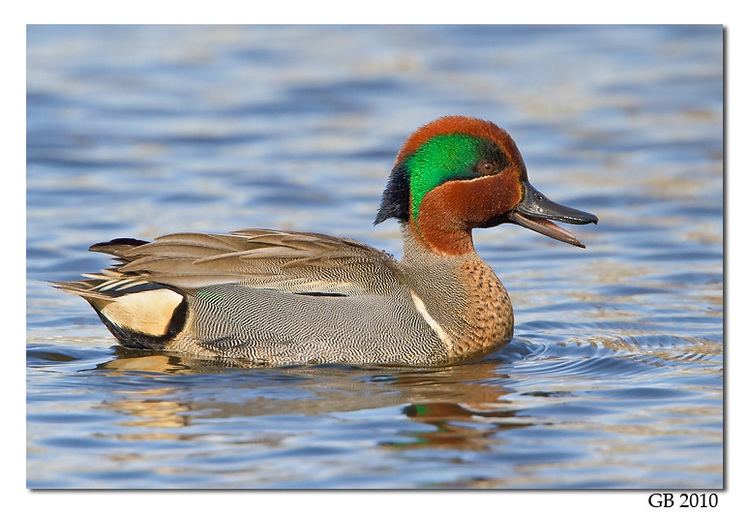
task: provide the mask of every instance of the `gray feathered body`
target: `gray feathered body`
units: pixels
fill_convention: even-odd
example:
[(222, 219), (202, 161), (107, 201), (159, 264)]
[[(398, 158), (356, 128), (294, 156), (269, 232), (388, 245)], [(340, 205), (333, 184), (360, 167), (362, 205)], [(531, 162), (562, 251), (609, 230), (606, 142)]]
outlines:
[(404, 227), (404, 259), (399, 262), (383, 252), (351, 240), (310, 233), (246, 230), (224, 235), (186, 233), (163, 236), (150, 243), (124, 238), (92, 246), (92, 250), (111, 254), (119, 260), (113, 267), (80, 281), (55, 284), (88, 300), (112, 333), (124, 346), (177, 352), (209, 357), (243, 358), (259, 365), (330, 363), (431, 366), (445, 364), (482, 355), (506, 343), (513, 335), (513, 316), (509, 298), (493, 271), (475, 254), (446, 258), (424, 252)]

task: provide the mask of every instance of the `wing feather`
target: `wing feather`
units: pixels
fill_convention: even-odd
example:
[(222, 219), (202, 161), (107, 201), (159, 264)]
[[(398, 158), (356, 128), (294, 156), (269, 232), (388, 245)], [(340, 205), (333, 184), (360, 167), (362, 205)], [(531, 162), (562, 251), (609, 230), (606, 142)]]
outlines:
[(118, 280), (144, 280), (190, 290), (216, 285), (233, 283), (251, 287), (302, 293), (329, 293), (354, 294), (385, 293), (399, 283), (398, 267), (390, 255), (366, 245), (352, 240), (312, 233), (255, 229), (247, 229), (224, 234), (178, 233), (158, 237), (153, 242), (130, 246), (99, 244), (92, 246), (92, 250), (110, 253), (120, 261), (103, 274)]

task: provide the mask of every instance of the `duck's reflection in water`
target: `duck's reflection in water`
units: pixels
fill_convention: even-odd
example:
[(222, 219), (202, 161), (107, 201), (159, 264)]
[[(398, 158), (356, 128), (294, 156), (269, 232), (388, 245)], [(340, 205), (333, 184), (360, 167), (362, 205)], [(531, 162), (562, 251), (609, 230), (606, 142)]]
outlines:
[(461, 450), (482, 451), (501, 442), (494, 436), (497, 432), (533, 425), (528, 422), (520, 422), (516, 420), (516, 411), (507, 408), (487, 411), (475, 410), (460, 404), (447, 402), (445, 403), (436, 402), (432, 403), (412, 404), (404, 408), (405, 415), (410, 419), (435, 426), (436, 431), (414, 433), (414, 441), (406, 442), (388, 442), (381, 445), (398, 449), (412, 449), (422, 447), (456, 449)]
[[(119, 424), (131, 428), (117, 437), (132, 440), (193, 440), (207, 434), (200, 424), (221, 421), (232, 423), (264, 417), (291, 416), (299, 417), (299, 431), (305, 431), (305, 417), (332, 416), (344, 423), (352, 423), (351, 415), (368, 410), (397, 407), (404, 417), (421, 425), (410, 430), (400, 423), (396, 432), (373, 434), (380, 447), (392, 450), (428, 448), (442, 448), (479, 451), (502, 442), (495, 435), (501, 431), (529, 426), (528, 418), (517, 418), (517, 410), (505, 397), (509, 391), (501, 384), (509, 378), (498, 372), (498, 361), (471, 363), (436, 369), (360, 368), (336, 366), (254, 369), (239, 361), (211, 361), (161, 354), (147, 354), (118, 349), (116, 358), (99, 366), (99, 370), (120, 378), (120, 386), (112, 391), (113, 397), (103, 405), (129, 417)], [(247, 440), (253, 431), (246, 432), (235, 442), (277, 446), (286, 435), (272, 436), (264, 429), (260, 440)], [(138, 386), (122, 386), (123, 378), (136, 375)], [(154, 387), (143, 387), (146, 376), (153, 377)], [(238, 430), (228, 428), (227, 435)]]

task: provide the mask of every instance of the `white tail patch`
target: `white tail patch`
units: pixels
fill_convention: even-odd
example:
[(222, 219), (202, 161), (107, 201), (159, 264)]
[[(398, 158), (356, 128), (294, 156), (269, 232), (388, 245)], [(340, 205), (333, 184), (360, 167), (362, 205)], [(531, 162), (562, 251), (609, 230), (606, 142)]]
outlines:
[(123, 295), (113, 300), (101, 309), (101, 313), (111, 322), (125, 329), (151, 336), (162, 336), (167, 334), (174, 311), (183, 299), (181, 295), (169, 289), (157, 289)]
[(437, 335), (443, 344), (452, 350), (453, 346), (453, 342), (451, 338), (432, 316), (428, 313), (426, 306), (418, 295), (411, 291), (411, 296), (414, 304), (417, 310), (430, 327)]

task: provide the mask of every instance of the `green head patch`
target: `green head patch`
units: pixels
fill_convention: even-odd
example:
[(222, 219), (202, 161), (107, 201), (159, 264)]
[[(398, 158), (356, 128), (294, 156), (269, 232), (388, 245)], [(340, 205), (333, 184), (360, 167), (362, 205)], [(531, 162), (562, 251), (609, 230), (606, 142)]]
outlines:
[(411, 203), (410, 208), (412, 217), (417, 218), (422, 200), (427, 193), (439, 185), (450, 180), (476, 177), (474, 166), (481, 156), (486, 142), (473, 136), (462, 134), (447, 134), (433, 137), (406, 159), (405, 164), (409, 179), (410, 199)]
[[(486, 174), (493, 174), (503, 169), (508, 163), (508, 159), (494, 142), (484, 138), (462, 133), (451, 133), (433, 136), (395, 164), (383, 195), (380, 208), (375, 221), (375, 225), (393, 216), (403, 223), (417, 218), (424, 198), (432, 190), (444, 183), (453, 180), (463, 180), (476, 178)], [(490, 165), (489, 171), (485, 166)]]

